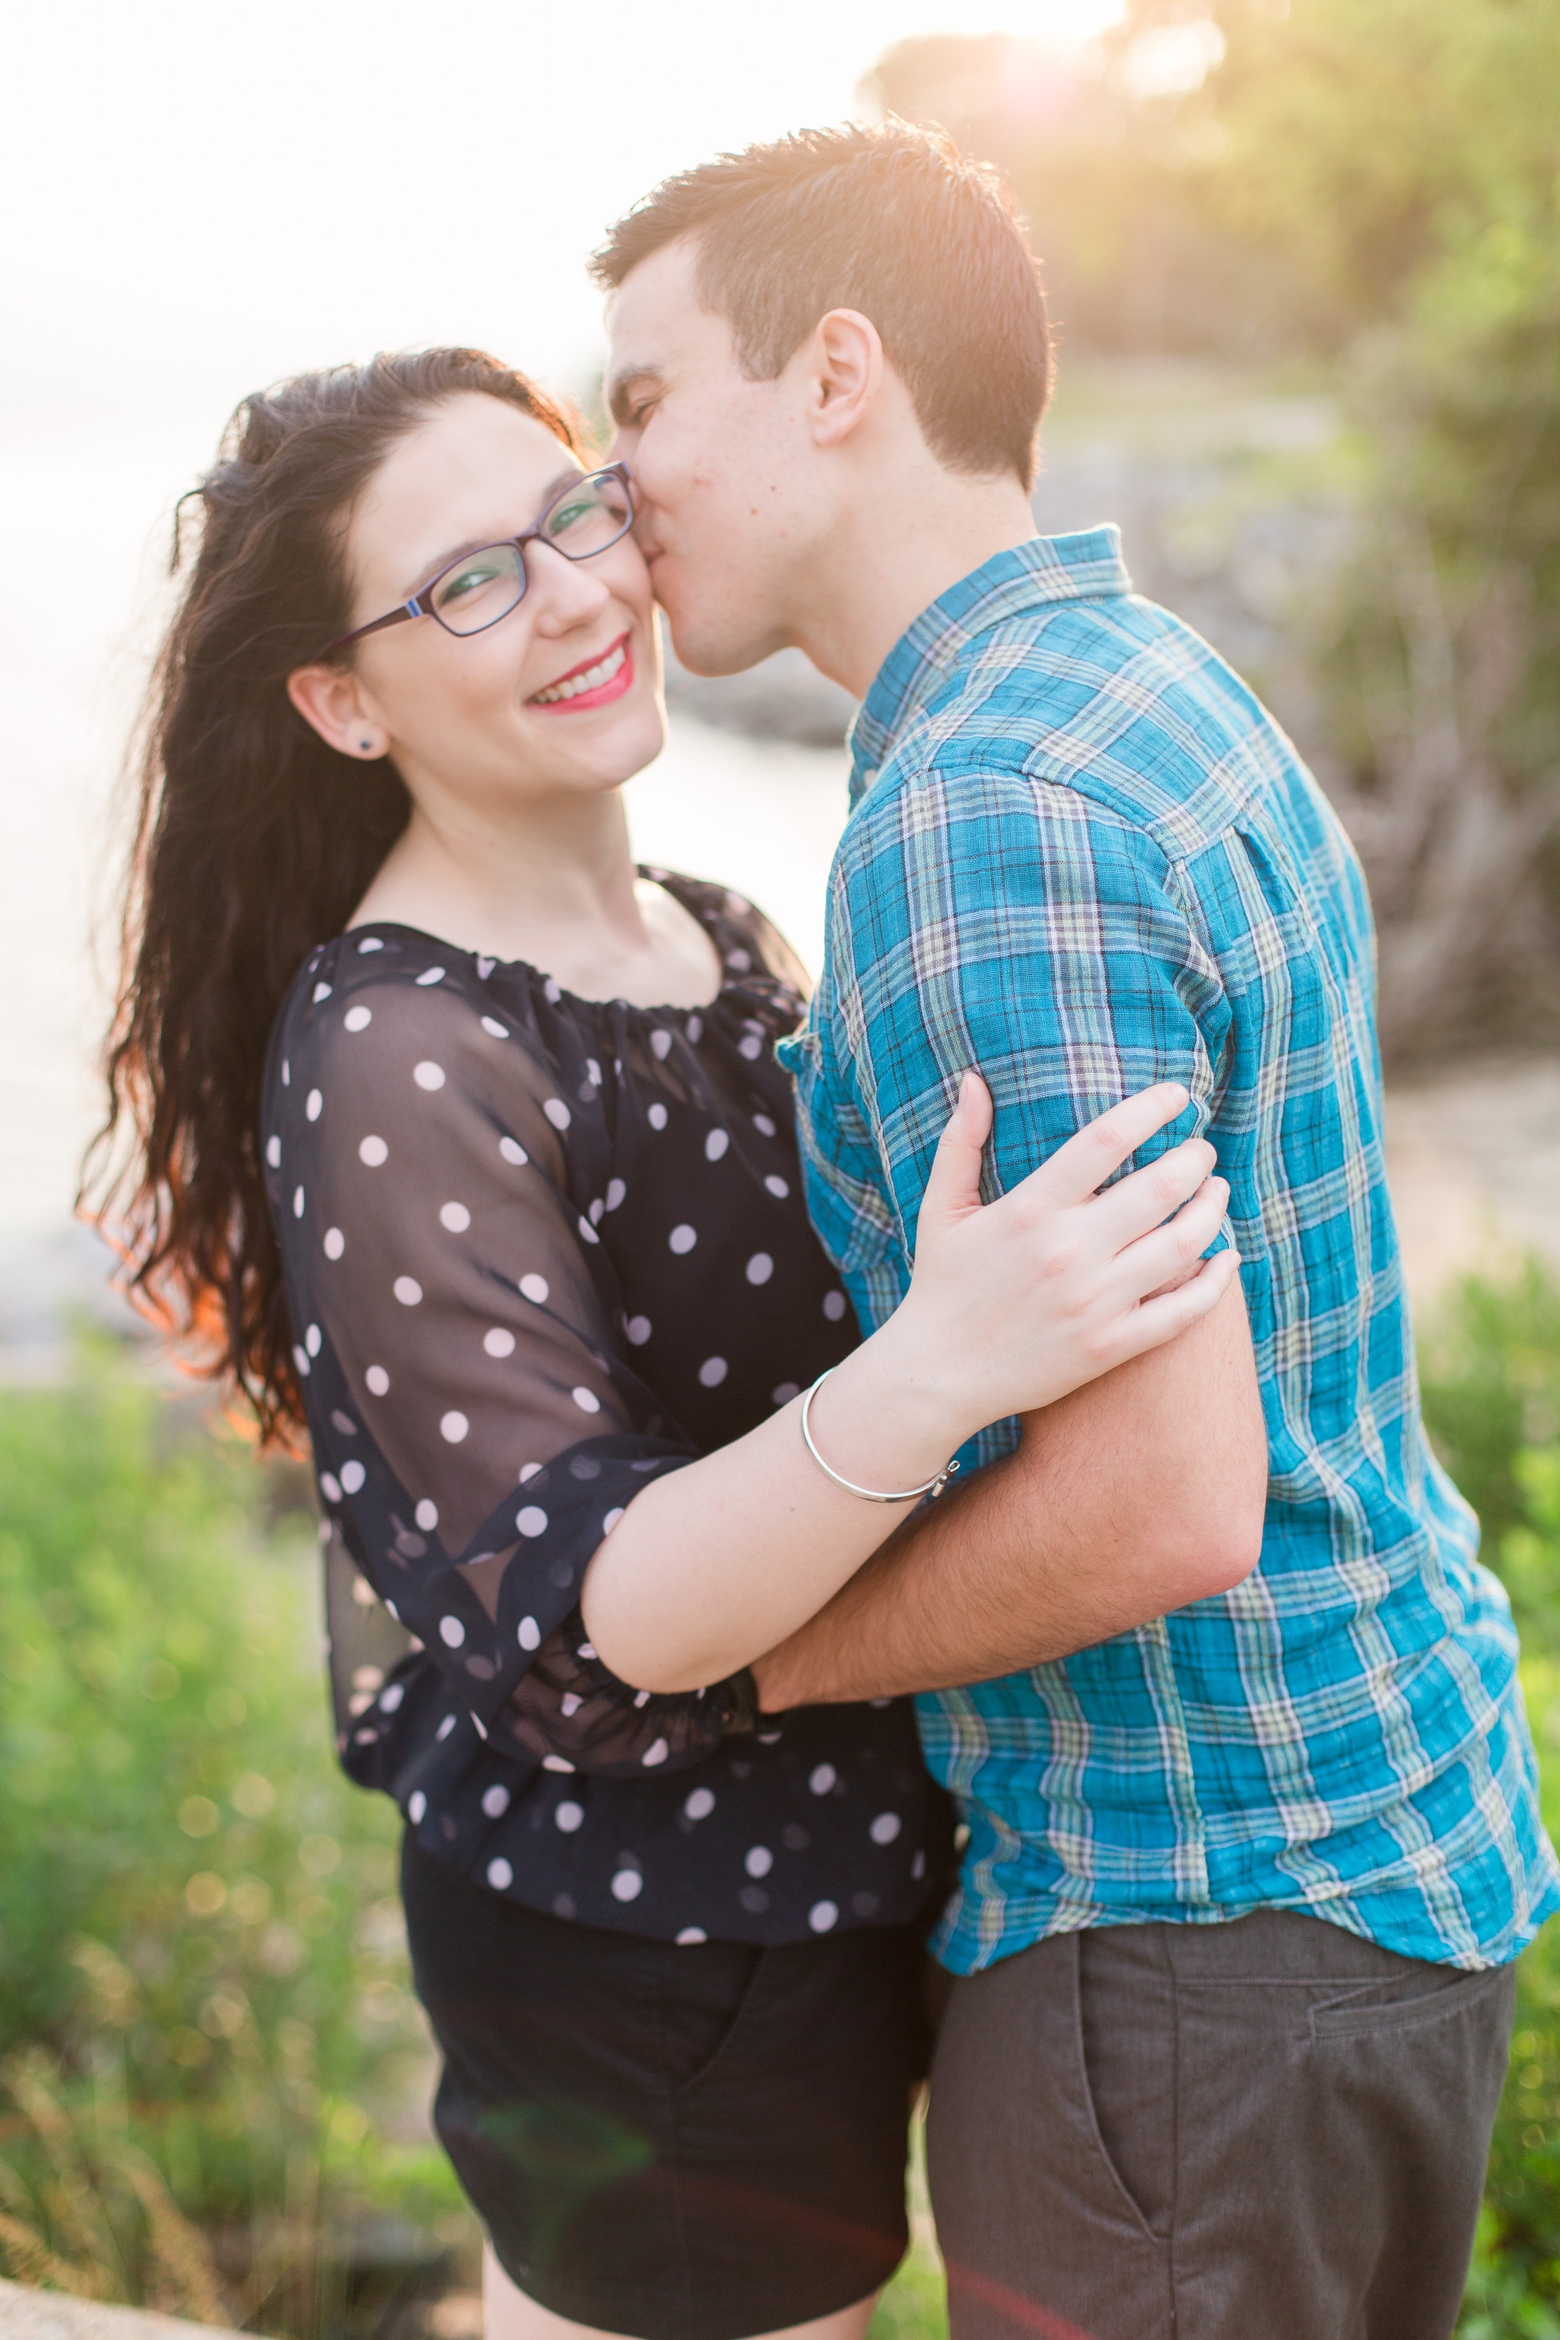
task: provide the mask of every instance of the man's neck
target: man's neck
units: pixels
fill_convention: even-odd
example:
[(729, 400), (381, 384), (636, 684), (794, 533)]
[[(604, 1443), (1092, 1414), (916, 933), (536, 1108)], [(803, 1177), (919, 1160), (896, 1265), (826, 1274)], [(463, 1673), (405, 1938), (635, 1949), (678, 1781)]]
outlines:
[(822, 673), (862, 700), (895, 643), (919, 615), (949, 589), (998, 554), (1032, 538), (1036, 533), (1027, 495), (1016, 478), (970, 479), (951, 473), (930, 458), (880, 496), (855, 499), (830, 537), (826, 559), (812, 566), (806, 603), (795, 612), (788, 636)]

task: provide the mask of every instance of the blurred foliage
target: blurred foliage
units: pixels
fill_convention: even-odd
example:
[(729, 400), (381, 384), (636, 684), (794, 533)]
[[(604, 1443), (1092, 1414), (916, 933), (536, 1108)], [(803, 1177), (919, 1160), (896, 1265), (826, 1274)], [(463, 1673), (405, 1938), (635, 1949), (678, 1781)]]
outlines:
[(1382, 929), (1382, 1036), (1389, 1058), (1423, 1055), (1502, 1033), (1524, 1041), (1560, 1031), (1560, 74), (1560, 11), (1551, 0), (1130, 0), (1123, 23), (1087, 57), (1067, 63), (1011, 36), (912, 40), (887, 53), (868, 84), (880, 107), (935, 122), (1009, 172), (1041, 256), (1063, 349), (1212, 355), (1321, 370), (1341, 387), (1365, 449), (1353, 565), (1310, 616), (1322, 735), (1308, 742), (1367, 861)]
[(286, 1476), (261, 1474), (237, 1440), (212, 1439), (204, 1412), (107, 1375), (68, 1389), (0, 1393), (0, 1770), (8, 1785), (0, 1806), (0, 2253), (20, 2278), (302, 2336), (350, 2331), (349, 2293), (383, 2290), (467, 2231), (453, 2179), (432, 2145), (387, 2143), (423, 2075), (424, 2035), (408, 1991), (395, 1868), (395, 1813), (352, 1789), (335, 1768), (321, 1678), (316, 1570)]

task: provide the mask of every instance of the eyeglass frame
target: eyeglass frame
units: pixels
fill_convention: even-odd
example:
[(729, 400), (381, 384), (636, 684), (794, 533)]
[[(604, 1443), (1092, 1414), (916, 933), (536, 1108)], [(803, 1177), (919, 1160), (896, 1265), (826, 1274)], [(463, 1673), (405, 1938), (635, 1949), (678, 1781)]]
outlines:
[[(444, 565), (425, 585), (395, 609), (335, 639), (318, 656), (323, 659), (362, 638), (411, 619), (428, 616), (454, 639), (469, 639), (499, 623), (519, 606), (530, 587), (524, 548), (527, 543), (543, 539), (546, 518), (586, 481), (613, 477), (622, 483), (628, 506), (628, 516), (618, 534), (589, 552), (569, 553), (556, 544), (550, 547), (572, 562), (594, 558), (618, 542), (632, 529), (636, 515), (632, 479), (626, 463), (616, 462), (581, 474), (549, 501), (533, 527), (513, 537), (474, 546)], [(484, 551), (513, 548), (519, 555), (521, 588), (515, 604), (465, 635), (447, 623), (427, 601), (441, 580)]]

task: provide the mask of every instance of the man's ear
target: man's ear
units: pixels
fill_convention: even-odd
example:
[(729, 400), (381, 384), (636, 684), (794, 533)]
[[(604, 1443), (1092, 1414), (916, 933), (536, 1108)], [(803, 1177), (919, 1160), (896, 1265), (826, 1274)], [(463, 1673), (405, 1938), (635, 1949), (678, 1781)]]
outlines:
[(810, 421), (815, 445), (837, 446), (865, 419), (880, 395), (885, 363), (880, 335), (870, 319), (855, 310), (840, 309), (827, 312), (815, 329), (809, 354)]
[(324, 741), (334, 749), (357, 760), (370, 760), (386, 754), (388, 743), (382, 727), (372, 716), (360, 680), (354, 672), (316, 663), (291, 671), (285, 685), (292, 704)]

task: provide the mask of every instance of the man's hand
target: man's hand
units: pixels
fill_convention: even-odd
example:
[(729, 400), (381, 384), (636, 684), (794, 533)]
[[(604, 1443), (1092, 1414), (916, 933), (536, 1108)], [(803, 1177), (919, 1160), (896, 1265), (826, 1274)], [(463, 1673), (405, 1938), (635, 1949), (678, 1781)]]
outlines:
[(1026, 1419), (1021, 1450), (910, 1519), (813, 1619), (752, 1667), (766, 1711), (964, 1685), (1026, 1670), (1233, 1587), (1257, 1565), (1268, 1481), (1265, 1429), (1244, 1302), (1237, 1285), (1203, 1323)]

